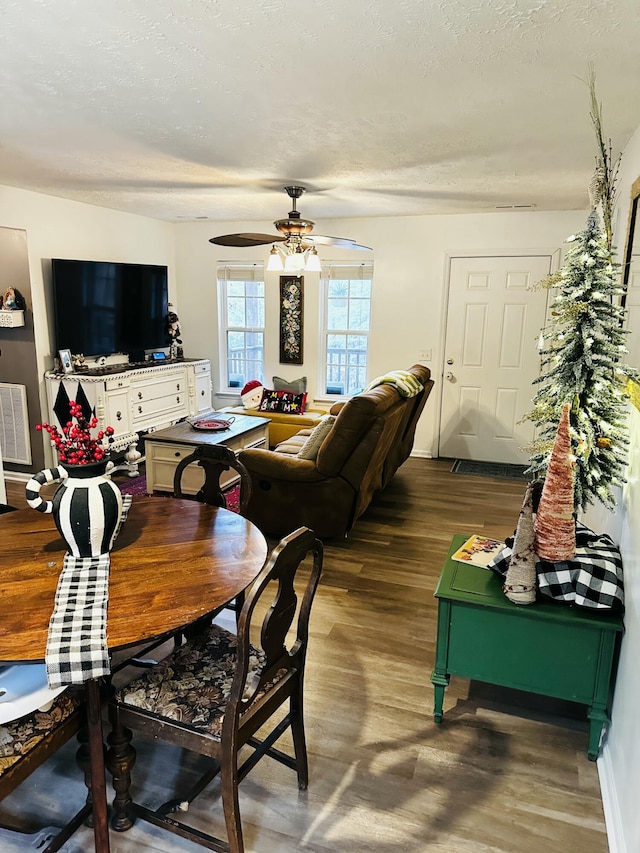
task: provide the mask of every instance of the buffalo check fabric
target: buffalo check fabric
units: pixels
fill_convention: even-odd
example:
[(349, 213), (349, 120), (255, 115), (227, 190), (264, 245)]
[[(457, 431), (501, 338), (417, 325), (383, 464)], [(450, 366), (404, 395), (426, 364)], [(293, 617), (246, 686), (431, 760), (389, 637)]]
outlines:
[[(88, 680), (110, 674), (110, 666), (106, 632), (110, 554), (106, 553), (95, 557), (77, 558), (66, 552), (55, 596), (53, 613), (50, 619), (45, 658), (48, 681), (50, 688), (83, 683)], [(116, 536), (125, 521), (132, 502), (132, 495), (123, 495), (123, 510)]]
[(540, 592), (554, 599), (572, 603), (585, 608), (617, 610), (621, 611), (624, 607), (624, 593), (621, 556), (618, 548), (609, 536), (596, 534), (579, 523), (576, 527), (576, 556), (569, 562), (555, 562), (539, 561), (536, 565)]
[[(564, 562), (553, 562), (538, 560), (536, 567), (538, 587), (540, 593), (551, 598), (585, 608), (618, 611), (624, 610), (623, 564), (619, 549), (607, 534), (598, 535), (584, 525), (576, 523), (576, 555), (572, 560)], [(511, 556), (512, 539), (507, 539), (504, 548), (488, 567), (504, 581)]]

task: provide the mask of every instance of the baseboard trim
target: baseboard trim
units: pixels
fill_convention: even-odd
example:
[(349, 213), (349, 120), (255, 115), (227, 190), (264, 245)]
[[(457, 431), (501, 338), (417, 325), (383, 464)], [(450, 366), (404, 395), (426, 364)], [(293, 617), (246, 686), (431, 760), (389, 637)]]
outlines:
[(410, 454), (411, 457), (420, 458), (425, 458), (432, 459), (433, 455), (430, 451), (416, 450), (412, 450)]
[(609, 853), (628, 853), (624, 837), (622, 817), (620, 813), (610, 750), (605, 747), (597, 762), (597, 766), (600, 783), (602, 801), (609, 848)]
[(22, 483), (26, 484), (31, 478), (34, 474), (30, 474), (21, 472), (15, 472), (4, 470), (4, 477), (5, 481), (15, 482)]

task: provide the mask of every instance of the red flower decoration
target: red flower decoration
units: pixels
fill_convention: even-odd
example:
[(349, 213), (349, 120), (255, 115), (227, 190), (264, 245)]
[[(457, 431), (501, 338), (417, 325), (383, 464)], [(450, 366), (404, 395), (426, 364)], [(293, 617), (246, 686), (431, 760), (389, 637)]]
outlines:
[(105, 437), (108, 443), (112, 443), (115, 430), (112, 426), (107, 426), (104, 431), (100, 430), (94, 438), (91, 434), (91, 430), (98, 426), (98, 421), (95, 416), (88, 420), (84, 416), (81, 405), (73, 401), (69, 401), (70, 418), (62, 428), (62, 433), (54, 426), (47, 423), (37, 424), (35, 429), (39, 431), (44, 430), (49, 433), (53, 445), (58, 453), (59, 461), (67, 464), (86, 465), (103, 460), (108, 454), (108, 447), (104, 446)]

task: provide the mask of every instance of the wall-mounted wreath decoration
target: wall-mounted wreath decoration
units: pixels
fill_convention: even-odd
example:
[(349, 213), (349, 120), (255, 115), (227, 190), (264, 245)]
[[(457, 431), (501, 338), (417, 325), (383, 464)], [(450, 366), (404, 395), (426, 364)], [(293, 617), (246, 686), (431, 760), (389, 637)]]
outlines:
[(280, 276), (280, 363), (289, 364), (303, 364), (303, 277), (291, 276)]

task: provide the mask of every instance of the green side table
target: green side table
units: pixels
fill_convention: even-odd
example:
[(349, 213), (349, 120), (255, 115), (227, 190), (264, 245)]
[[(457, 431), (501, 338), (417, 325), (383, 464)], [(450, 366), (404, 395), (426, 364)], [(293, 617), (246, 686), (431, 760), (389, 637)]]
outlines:
[(452, 675), (571, 701), (587, 705), (590, 727), (587, 753), (590, 760), (597, 760), (603, 728), (610, 720), (609, 711), (615, 676), (615, 663), (623, 628), (622, 616), (599, 611), (591, 611), (552, 601), (516, 606), (505, 597), (498, 577), (488, 570), (452, 560), (451, 556), (469, 537), (460, 534), (454, 538), (435, 592), (438, 602), (437, 639), (435, 665), (431, 678), (434, 689), (434, 718), (436, 723), (442, 722), (444, 692)]

